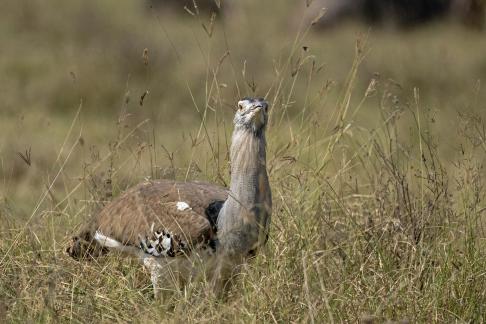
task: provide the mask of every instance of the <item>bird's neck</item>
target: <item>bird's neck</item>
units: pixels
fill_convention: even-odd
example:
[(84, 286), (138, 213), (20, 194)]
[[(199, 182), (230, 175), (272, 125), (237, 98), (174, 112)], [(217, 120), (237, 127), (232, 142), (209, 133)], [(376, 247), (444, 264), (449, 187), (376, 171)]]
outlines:
[(231, 192), (241, 198), (243, 203), (253, 203), (254, 197), (245, 197), (245, 193), (254, 190), (252, 180), (257, 180), (262, 175), (266, 175), (266, 142), (264, 133), (255, 133), (247, 129), (236, 129), (233, 134), (230, 152), (231, 170), (231, 177), (230, 188)]
[(230, 153), (231, 165), (231, 178), (229, 195), (218, 218), (218, 237), (223, 247), (234, 251), (243, 253), (256, 247), (257, 243), (261, 241), (261, 235), (266, 229), (271, 211), (271, 195), (266, 166), (266, 145), (265, 136), (263, 131), (256, 133), (249, 129), (240, 129), (236, 128), (233, 134)]

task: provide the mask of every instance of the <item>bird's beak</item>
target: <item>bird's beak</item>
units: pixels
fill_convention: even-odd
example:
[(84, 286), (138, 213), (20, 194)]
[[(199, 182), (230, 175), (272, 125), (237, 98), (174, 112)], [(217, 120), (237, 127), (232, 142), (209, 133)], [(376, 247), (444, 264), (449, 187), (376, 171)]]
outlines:
[(262, 107), (260, 106), (258, 106), (252, 109), (252, 111), (253, 111), (255, 115), (257, 115), (261, 114)]
[(252, 120), (255, 125), (259, 127), (260, 126), (264, 123), (264, 121), (263, 108), (260, 106), (258, 106), (253, 109), (252, 110)]
[(252, 119), (256, 120), (258, 118), (262, 115), (262, 107), (258, 106), (252, 109), (252, 115), (253, 115)]

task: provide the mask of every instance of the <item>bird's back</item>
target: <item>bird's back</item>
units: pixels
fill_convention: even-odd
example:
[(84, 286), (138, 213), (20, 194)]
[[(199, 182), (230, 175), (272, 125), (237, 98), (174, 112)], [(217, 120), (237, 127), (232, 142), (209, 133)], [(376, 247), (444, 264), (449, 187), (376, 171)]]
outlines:
[[(210, 241), (215, 234), (215, 222), (222, 204), (227, 199), (227, 191), (224, 187), (204, 182), (180, 182), (168, 180), (158, 180), (156, 181), (147, 181), (131, 188), (104, 207), (87, 225), (80, 236), (82, 240), (88, 241), (92, 240), (96, 232), (101, 233), (105, 236), (117, 241), (124, 245), (140, 246), (140, 238), (150, 238), (156, 233), (168, 233), (184, 242), (187, 247)], [(81, 252), (76, 250), (76, 236), (73, 246), (68, 252), (74, 257), (78, 257)]]

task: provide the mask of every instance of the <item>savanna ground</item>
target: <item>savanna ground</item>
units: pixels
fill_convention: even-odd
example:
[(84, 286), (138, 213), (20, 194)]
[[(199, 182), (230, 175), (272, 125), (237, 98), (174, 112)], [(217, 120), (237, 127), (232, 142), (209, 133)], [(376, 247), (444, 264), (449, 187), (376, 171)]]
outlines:
[[(483, 33), (443, 22), (404, 32), (383, 31), (351, 24), (320, 32), (299, 24), (299, 15), (288, 5), (277, 6), (269, 1), (245, 1), (229, 18), (212, 20), (206, 15), (155, 11), (135, 0), (37, 1), (9, 1), (2, 4), (0, 23), (0, 321), (147, 322), (290, 322), (354, 322), (365, 319), (419, 322), (484, 322), (486, 311), (486, 208), (483, 164), (486, 151), (485, 93), (480, 80), (486, 78), (486, 44)], [(115, 195), (146, 178), (204, 179), (226, 185), (229, 179), (228, 148), (236, 99), (254, 95), (267, 97), (272, 107), (268, 132), (268, 166), (273, 192), (274, 211), (270, 239), (266, 249), (248, 266), (224, 301), (208, 298), (204, 282), (194, 282), (184, 289), (165, 293), (164, 302), (153, 300), (148, 273), (135, 261), (109, 256), (90, 262), (76, 262), (64, 255), (65, 246), (79, 225)]]

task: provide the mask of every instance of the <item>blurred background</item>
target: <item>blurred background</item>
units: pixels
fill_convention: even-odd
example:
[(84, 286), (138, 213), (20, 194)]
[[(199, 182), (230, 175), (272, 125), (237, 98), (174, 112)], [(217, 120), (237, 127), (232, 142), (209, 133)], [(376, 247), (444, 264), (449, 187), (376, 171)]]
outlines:
[[(430, 114), (445, 154), (458, 148), (457, 114), (470, 109), (479, 113), (485, 98), (480, 81), (486, 76), (485, 5), (482, 0), (306, 0), (299, 1), (147, 0), (63, 1), (18, 0), (3, 2), (0, 18), (0, 96), (0, 195), (21, 213), (29, 210), (44, 186), (52, 180), (52, 170), (70, 153), (63, 174), (65, 182), (80, 180), (87, 165), (110, 152), (110, 148), (131, 131), (136, 135), (124, 154), (133, 159), (124, 170), (128, 182), (135, 182), (143, 176), (167, 176), (166, 167), (175, 163), (183, 169), (192, 153), (191, 143), (201, 132), (201, 120), (220, 125), (218, 134), (229, 134), (234, 104), (239, 97), (256, 95), (268, 97), (276, 111), (286, 110), (285, 124), (299, 123), (302, 110), (328, 111), (340, 100), (356, 54), (356, 40), (365, 43), (364, 54), (353, 88), (352, 105), (360, 103), (371, 82), (387, 88), (389, 99), (406, 106), (413, 102), (413, 88), (419, 88), (421, 109)], [(375, 127), (383, 97), (377, 96), (363, 103), (352, 119), (363, 127)], [(156, 167), (161, 173), (154, 175), (153, 166), (138, 162), (151, 160), (145, 149), (153, 145), (160, 152)], [(275, 140), (285, 142), (291, 138), (291, 130), (275, 132)], [(76, 147), (69, 152), (69, 136), (81, 138)], [(99, 169), (102, 179), (110, 169), (109, 165)], [(168, 161), (166, 152), (176, 155), (175, 161)], [(203, 131), (215, 133), (213, 125)]]
[[(412, 322), (485, 322), (486, 229), (484, 163), (486, 155), (486, 95), (482, 83), (486, 76), (485, 0), (122, 0), (1, 0), (0, 21), (0, 322), (131, 322), (136, 318), (141, 322), (298, 322), (356, 322), (369, 313), (380, 322), (408, 319)], [(237, 100), (245, 96), (266, 97), (271, 107), (267, 138), (267, 164), (273, 192), (273, 217), (269, 242), (225, 304), (210, 298), (197, 285), (168, 295), (167, 304), (152, 299), (149, 277), (138, 264), (110, 256), (98, 262), (75, 262), (65, 256), (64, 249), (80, 224), (126, 188), (145, 179), (201, 179), (227, 186), (229, 177), (228, 147), (231, 139), (232, 119)]]

